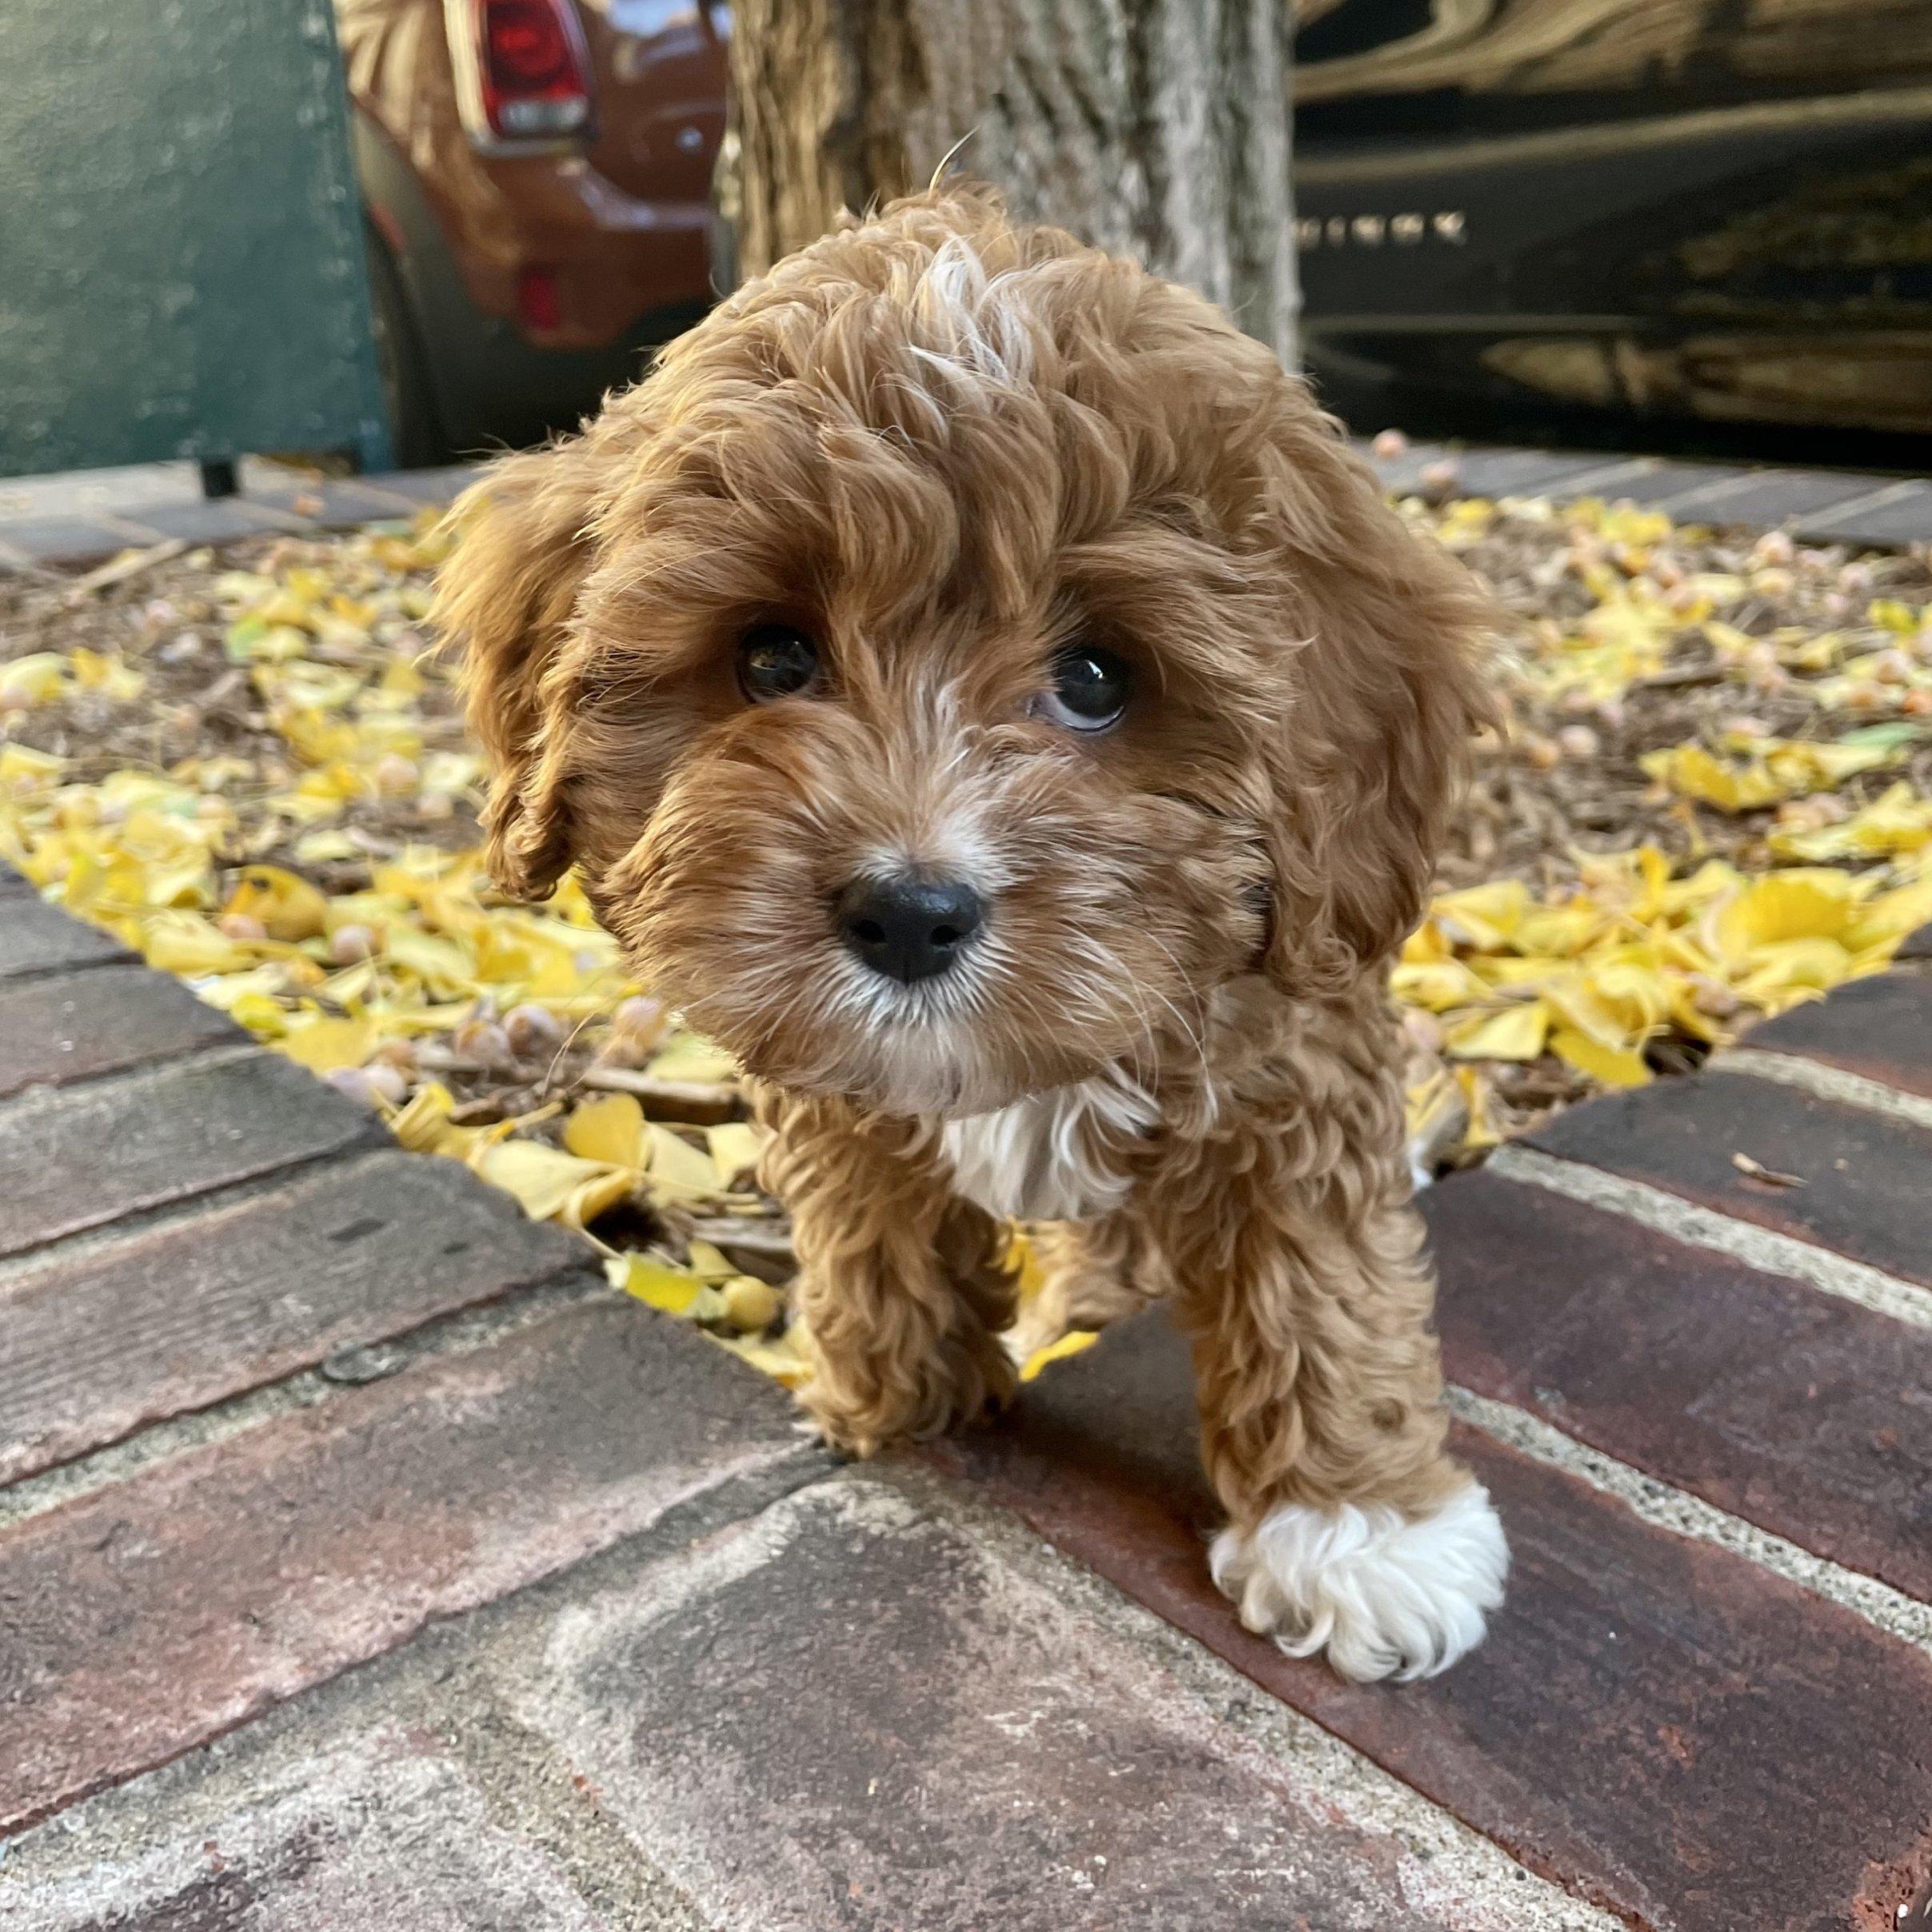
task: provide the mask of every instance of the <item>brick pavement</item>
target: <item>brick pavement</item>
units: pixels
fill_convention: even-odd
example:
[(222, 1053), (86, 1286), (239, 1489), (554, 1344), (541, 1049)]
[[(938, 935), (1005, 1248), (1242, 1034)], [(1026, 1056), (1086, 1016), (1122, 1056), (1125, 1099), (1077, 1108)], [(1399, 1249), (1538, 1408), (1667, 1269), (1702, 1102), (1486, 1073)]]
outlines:
[[(313, 534), (399, 517), (448, 501), (472, 473), (466, 465), (319, 482), (266, 462), (245, 463), (242, 493), (222, 500), (203, 501), (192, 465), (166, 465), (22, 481), (0, 490), (0, 569), (65, 568), (97, 562), (124, 549), (166, 543), (218, 544), (275, 532)], [(1807, 539), (1886, 548), (1932, 541), (1932, 481), (1882, 474), (1565, 451), (1418, 443), (1375, 465), (1391, 489), (1412, 489), (1431, 468), (1448, 466), (1458, 494), (1620, 497), (1663, 509), (1680, 521), (1791, 529)]]
[[(455, 1164), (401, 1153), (341, 1098), (0, 878), (0, 1925), (31, 1932), (402, 1932), (659, 1927), (684, 1932), (1115, 1928), (1855, 1929), (1921, 1922), (1932, 1867), (1932, 1210), (1925, 1203), (1932, 954), (1769, 1025), (1706, 1073), (1585, 1107), (1428, 1196), (1459, 1443), (1496, 1495), (1516, 1550), (1511, 1598), (1488, 1643), (1443, 1679), (1409, 1688), (1350, 1687), (1243, 1632), (1208, 1583), (1185, 1354), (1158, 1311), (1052, 1369), (999, 1428), (857, 1470), (800, 1441), (782, 1393), (682, 1326), (609, 1293), (573, 1239), (528, 1222)], [(1753, 1181), (1737, 1152), (1803, 1184)]]
[(1391, 457), (1371, 460), (1391, 490), (1414, 490), (1434, 471), (1448, 474), (1447, 493), (1480, 497), (1545, 496), (1560, 500), (1592, 497), (1662, 510), (1679, 523), (1786, 529), (1809, 541), (1884, 548), (1932, 542), (1932, 481), (1888, 475), (1600, 453), (1417, 443)]
[(222, 544), (268, 533), (311, 534), (412, 516), (425, 505), (441, 506), (460, 489), (470, 472), (466, 465), (320, 481), (271, 463), (249, 460), (242, 465), (242, 493), (222, 499), (204, 499), (194, 465), (169, 463), (0, 483), (0, 569), (63, 569), (98, 562), (122, 551), (174, 542), (182, 546)]

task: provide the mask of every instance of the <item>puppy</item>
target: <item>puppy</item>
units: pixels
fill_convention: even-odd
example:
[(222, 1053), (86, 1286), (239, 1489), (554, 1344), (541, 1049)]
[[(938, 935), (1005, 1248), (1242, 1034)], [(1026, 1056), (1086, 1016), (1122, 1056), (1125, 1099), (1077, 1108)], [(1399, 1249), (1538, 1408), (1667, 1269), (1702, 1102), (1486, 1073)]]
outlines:
[(571, 864), (640, 979), (740, 1058), (774, 1137), (765, 1177), (792, 1213), (812, 1374), (801, 1399), (827, 1441), (859, 1455), (978, 1416), (1014, 1392), (1004, 1219), (1063, 1222), (1049, 1247), (1065, 1299), (1090, 1298), (1096, 1275), (1166, 1291), (1194, 1353), (1205, 1467), (1228, 1515), (1211, 1567), (1248, 1626), (1358, 1680), (1434, 1673), (1479, 1641), (1508, 1561), (1487, 1493), (1446, 1454), (1431, 1279), (1408, 1197), (1398, 1036), (1383, 994), (1384, 965), (1422, 910), (1439, 825), (1484, 699), (1475, 649), (1487, 607), (1463, 569), (1406, 529), (1299, 381), (1203, 298), (1052, 230), (1014, 226), (987, 193), (948, 187), (844, 227), (736, 293), (569, 443), (501, 461), (466, 495), (441, 593), (441, 625), (465, 652), (470, 716), (496, 770), (485, 827), (494, 875), (515, 892), (540, 895)]

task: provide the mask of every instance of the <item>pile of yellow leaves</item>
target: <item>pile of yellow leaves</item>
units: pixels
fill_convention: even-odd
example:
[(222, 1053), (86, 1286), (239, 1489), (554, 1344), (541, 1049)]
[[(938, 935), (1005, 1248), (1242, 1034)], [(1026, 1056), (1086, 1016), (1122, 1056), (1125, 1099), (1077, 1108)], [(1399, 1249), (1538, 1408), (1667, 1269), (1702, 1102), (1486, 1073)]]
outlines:
[[(461, 732), (449, 677), (419, 629), (444, 538), (426, 522), (329, 542), (256, 546), (246, 569), (182, 559), (154, 594), (121, 586), (101, 605), (43, 605), (0, 636), (0, 853), (55, 901), (113, 931), (272, 1046), (383, 1113), (405, 1146), (461, 1160), (536, 1215), (582, 1230), (604, 1250), (613, 1281), (794, 1380), (804, 1367), (783, 1325), (784, 1221), (754, 1182), (760, 1132), (741, 1116), (731, 1063), (631, 984), (573, 884), (541, 908), (506, 904), (488, 887), (473, 844), (480, 762)], [(1629, 508), (1460, 502), (1419, 515), (1500, 584), (1523, 616), (1506, 669), (1515, 736), (1486, 752), (1478, 800), (1503, 831), (1451, 860), (1461, 868), (1404, 949), (1392, 982), (1419, 1052), (1411, 1116), (1441, 1153), (1464, 1159), (1576, 1092), (1638, 1084), (1730, 1038), (1742, 1024), (1884, 965), (1903, 936), (1932, 919), (1932, 806), (1921, 715), (1932, 703), (1931, 587), (1896, 569), (1913, 595), (1873, 596), (1886, 565), (1764, 541), (1734, 550)], [(1626, 741), (1683, 686), (1710, 695), (1679, 742)], [(1782, 597), (1790, 621), (1751, 617)]]

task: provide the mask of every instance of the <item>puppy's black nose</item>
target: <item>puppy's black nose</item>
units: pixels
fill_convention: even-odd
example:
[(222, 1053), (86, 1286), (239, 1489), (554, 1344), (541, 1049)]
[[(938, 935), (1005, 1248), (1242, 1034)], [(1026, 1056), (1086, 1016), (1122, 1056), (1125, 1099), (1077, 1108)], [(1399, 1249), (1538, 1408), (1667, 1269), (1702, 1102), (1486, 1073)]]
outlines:
[(983, 903), (971, 887), (956, 880), (903, 877), (886, 881), (859, 880), (846, 888), (836, 904), (837, 925), (847, 946), (867, 965), (883, 975), (909, 984), (948, 971), (983, 919)]

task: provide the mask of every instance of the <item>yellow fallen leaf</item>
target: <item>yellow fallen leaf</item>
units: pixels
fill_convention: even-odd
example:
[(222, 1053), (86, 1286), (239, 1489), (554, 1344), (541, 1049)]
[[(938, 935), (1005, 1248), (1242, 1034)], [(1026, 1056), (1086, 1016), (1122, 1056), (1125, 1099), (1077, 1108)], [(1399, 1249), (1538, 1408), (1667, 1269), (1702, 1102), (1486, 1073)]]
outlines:
[(208, 920), (192, 912), (169, 910), (159, 912), (146, 924), (142, 949), (150, 965), (187, 977), (238, 973), (252, 968), (260, 956), (253, 950), (227, 937)]
[(1754, 741), (1743, 757), (1726, 762), (1699, 745), (1687, 744), (1645, 754), (1639, 762), (1645, 772), (1681, 795), (1734, 812), (1760, 808), (1784, 800), (1834, 788), (1851, 776), (1894, 761), (1899, 754), (1896, 747), (1768, 739)]
[(0, 665), (0, 709), (26, 709), (52, 701), (60, 695), (68, 681), (66, 660), (58, 653), (46, 652), (29, 654)]
[(1008, 1229), (1006, 1247), (1003, 1259), (1006, 1268), (1014, 1275), (1016, 1293), (1022, 1302), (1032, 1299), (1045, 1286), (1046, 1275), (1034, 1241), (1022, 1227), (1013, 1227)]
[(564, 1225), (581, 1232), (588, 1232), (593, 1223), (633, 1195), (637, 1177), (633, 1171), (617, 1168), (583, 1177), (569, 1192), (555, 1217)]
[(687, 1194), (713, 1195), (724, 1192), (709, 1155), (693, 1148), (669, 1128), (653, 1122), (645, 1126), (649, 1157), (645, 1165), (652, 1187)]
[(585, 1160), (535, 1140), (515, 1139), (478, 1148), (472, 1152), (469, 1164), (481, 1178), (512, 1194), (533, 1219), (546, 1219), (560, 1217), (585, 1182), (607, 1182), (610, 1171), (601, 1164)]
[(1506, 949), (1529, 905), (1528, 888), (1519, 880), (1503, 880), (1490, 884), (1443, 895), (1434, 902), (1431, 915), (1454, 939), (1489, 953)]
[(1478, 1150), (1497, 1145), (1501, 1137), (1495, 1125), (1493, 1094), (1490, 1081), (1475, 1067), (1464, 1066), (1454, 1068), (1454, 1076), (1468, 1109), (1469, 1124), (1465, 1133), (1465, 1146)]
[(402, 1146), (422, 1153), (436, 1151), (437, 1142), (449, 1124), (455, 1102), (447, 1087), (433, 1080), (422, 1085), (389, 1121), (390, 1129)]
[(1525, 1061), (1535, 1059), (1542, 1052), (1550, 1024), (1550, 1008), (1545, 1001), (1538, 1000), (1507, 1008), (1491, 1016), (1478, 1016), (1448, 1032), (1448, 1051), (1457, 1058), (1472, 1060), (1490, 1059)]
[(703, 1286), (697, 1276), (641, 1254), (629, 1253), (612, 1258), (606, 1268), (613, 1284), (653, 1308), (675, 1315), (682, 1315), (690, 1311)]
[(328, 909), (326, 899), (314, 885), (293, 873), (276, 866), (257, 865), (243, 868), (238, 884), (224, 908), (225, 914), (258, 920), (270, 937), (289, 943), (321, 936), (325, 928)]
[(318, 1015), (292, 1023), (277, 1046), (281, 1052), (318, 1075), (364, 1064), (378, 1043), (377, 1029), (369, 1019)]
[(1391, 992), (1399, 1001), (1439, 1013), (1484, 999), (1490, 989), (1467, 963), (1455, 960), (1418, 963), (1398, 963), (1391, 974)]
[(1057, 1339), (1034, 1352), (1020, 1370), (1021, 1382), (1034, 1381), (1052, 1362), (1068, 1358), (1091, 1347), (1099, 1339), (1097, 1331), (1074, 1329), (1068, 1331)]
[(777, 1380), (788, 1387), (796, 1389), (808, 1379), (812, 1371), (810, 1359), (796, 1347), (789, 1331), (773, 1343), (756, 1336), (724, 1336), (712, 1335), (710, 1339), (761, 1372)]
[(650, 1062), (648, 1071), (653, 1077), (689, 1082), (723, 1082), (735, 1078), (738, 1070), (735, 1061), (721, 1048), (695, 1033), (678, 1032)]
[(644, 1167), (646, 1151), (645, 1124), (641, 1107), (634, 1096), (613, 1092), (580, 1104), (572, 1112), (564, 1128), (564, 1141), (569, 1151), (583, 1158), (633, 1169)]
[(1733, 896), (1714, 905), (1699, 926), (1713, 953), (1725, 960), (1742, 961), (1766, 946), (1798, 939), (1834, 936), (1845, 930), (1864, 888), (1848, 874), (1818, 868), (1778, 872), (1750, 882)]
[(1902, 781), (1891, 786), (1877, 800), (1837, 824), (1808, 830), (1775, 828), (1766, 841), (1774, 856), (1816, 863), (1839, 859), (1870, 859), (1912, 852), (1932, 846), (1932, 800), (1917, 797), (1910, 784)]
[(706, 1136), (710, 1156), (717, 1176), (728, 1187), (754, 1172), (762, 1154), (766, 1135), (763, 1130), (748, 1122), (729, 1122), (708, 1128)]
[(406, 973), (422, 985), (433, 999), (451, 1000), (477, 989), (477, 983), (471, 956), (457, 941), (405, 926), (385, 932), (382, 954), (386, 966)]
[(1654, 1076), (1639, 1052), (1607, 1046), (1587, 1034), (1567, 1028), (1554, 1030), (1548, 1043), (1551, 1051), (1570, 1066), (1611, 1088), (1628, 1088), (1647, 1084)]

